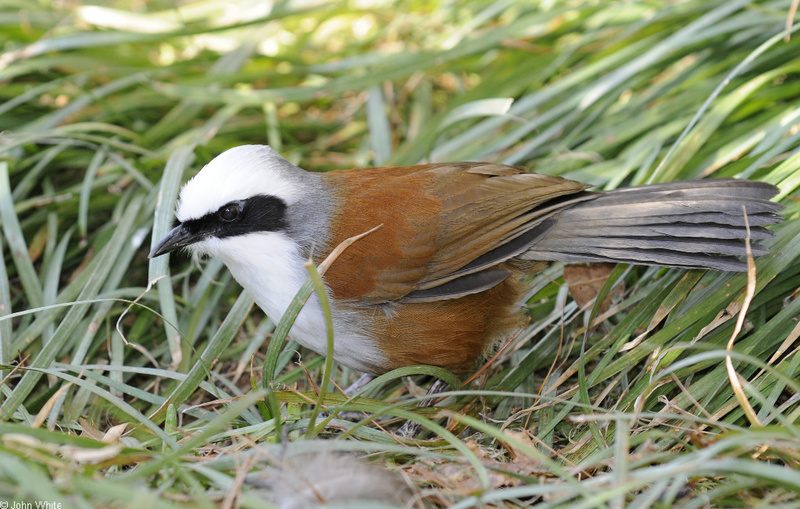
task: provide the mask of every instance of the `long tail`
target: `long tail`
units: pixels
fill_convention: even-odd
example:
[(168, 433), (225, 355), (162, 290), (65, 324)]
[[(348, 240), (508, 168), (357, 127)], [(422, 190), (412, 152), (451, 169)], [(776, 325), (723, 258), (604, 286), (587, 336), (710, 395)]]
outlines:
[[(746, 262), (738, 258), (746, 254), (745, 239), (747, 235), (744, 218), (745, 210), (750, 226), (750, 239), (755, 240), (767, 238), (773, 233), (763, 227), (781, 222), (783, 218), (777, 213), (784, 207), (769, 200), (777, 191), (776, 187), (766, 183), (732, 179), (700, 180), (634, 187), (596, 194), (597, 198), (579, 202), (552, 216), (553, 226), (522, 256), (527, 259), (565, 261), (616, 262), (686, 268), (709, 268), (728, 271), (746, 271)], [(754, 256), (769, 253), (766, 247), (754, 243), (751, 250)]]

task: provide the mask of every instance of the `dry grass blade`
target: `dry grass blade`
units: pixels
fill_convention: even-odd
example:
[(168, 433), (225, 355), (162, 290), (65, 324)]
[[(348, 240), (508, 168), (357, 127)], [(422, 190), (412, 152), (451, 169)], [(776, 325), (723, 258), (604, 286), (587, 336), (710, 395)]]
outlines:
[[(726, 349), (732, 351), (736, 337), (738, 336), (742, 329), (746, 315), (755, 294), (756, 284), (756, 269), (755, 262), (752, 255), (750, 241), (750, 228), (746, 209), (743, 206), (743, 211), (745, 226), (747, 230), (746, 246), (747, 254), (747, 283), (745, 296), (736, 323), (734, 330), (727, 344)], [(735, 396), (748, 419), (753, 426), (762, 426), (762, 425), (745, 392), (742, 386), (742, 382), (733, 365), (732, 359), (729, 354), (725, 359), (726, 368), (731, 386)]]

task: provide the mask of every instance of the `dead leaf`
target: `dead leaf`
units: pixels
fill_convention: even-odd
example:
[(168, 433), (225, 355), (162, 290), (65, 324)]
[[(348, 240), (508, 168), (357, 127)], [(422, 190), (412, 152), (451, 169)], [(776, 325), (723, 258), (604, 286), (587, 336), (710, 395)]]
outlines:
[[(570, 294), (579, 306), (583, 308), (593, 301), (597, 296), (616, 265), (609, 263), (591, 263), (589, 264), (569, 264), (564, 267), (564, 279), (568, 286)], [(614, 296), (622, 295), (625, 285), (621, 282), (612, 289), (601, 304), (600, 311), (605, 312), (611, 305)]]
[(114, 426), (107, 431), (102, 439), (102, 443), (110, 444), (118, 442), (126, 430), (128, 423), (123, 423), (118, 425)]

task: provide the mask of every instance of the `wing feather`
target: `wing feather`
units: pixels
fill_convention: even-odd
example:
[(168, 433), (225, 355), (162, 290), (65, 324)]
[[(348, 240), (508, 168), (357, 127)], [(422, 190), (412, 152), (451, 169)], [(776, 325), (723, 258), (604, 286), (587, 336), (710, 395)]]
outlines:
[[(412, 292), (426, 290), (431, 298), (455, 298), (470, 291), (470, 281), (485, 290), (486, 283), (500, 278), (467, 278), (443, 288), (449, 282), (494, 266), (521, 252), (521, 248), (499, 249), (533, 229), (558, 207), (538, 207), (544, 203), (585, 190), (584, 184), (556, 177), (527, 173), (522, 168), (490, 163), (458, 163), (341, 171), (325, 174), (339, 204), (338, 213), (333, 219), (331, 249), (347, 238), (382, 224), (381, 228), (350, 246), (333, 265), (326, 276), (326, 281), (337, 298), (379, 303), (398, 300)], [(458, 287), (458, 291), (448, 292), (447, 288)]]

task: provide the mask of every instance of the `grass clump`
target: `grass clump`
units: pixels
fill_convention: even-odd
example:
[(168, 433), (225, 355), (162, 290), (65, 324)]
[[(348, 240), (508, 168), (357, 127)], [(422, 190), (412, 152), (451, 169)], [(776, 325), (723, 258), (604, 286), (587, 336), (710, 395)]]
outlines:
[[(267, 507), (288, 503), (258, 479), (292, 456), (311, 452), (354, 453), (403, 477), (420, 507), (518, 507), (536, 502), (545, 507), (679, 507), (797, 505), (800, 493), (798, 412), (800, 245), (797, 191), (800, 181), (800, 48), (793, 1), (499, 2), (250, 3), (224, 2), (0, 3), (0, 223), (0, 371), (0, 499), (83, 507)], [(742, 177), (777, 184), (787, 220), (768, 243), (772, 253), (756, 262), (756, 275), (616, 267), (601, 292), (613, 294), (609, 310), (578, 306), (568, 295), (559, 265), (546, 270), (528, 304), (530, 320), (514, 341), (471, 384), (451, 394), (437, 409), (417, 410), (413, 405), (427, 376), (448, 376), (429, 368), (400, 369), (371, 384), (358, 400), (319, 391), (325, 359), (286, 343), (217, 261), (147, 260), (149, 240), (167, 230), (180, 184), (218, 152), (242, 143), (266, 143), (308, 170), (452, 160), (488, 160), (527, 165), (540, 172), (582, 180), (601, 188), (701, 177)], [(419, 420), (427, 430), (421, 443), (407, 444), (390, 433), (399, 417)], [(339, 367), (330, 380), (345, 387), (356, 375)], [(261, 383), (266, 361), (277, 375), (272, 385)], [(367, 412), (363, 421), (341, 419), (344, 411)], [(741, 331), (735, 334), (738, 314), (746, 312)]]

